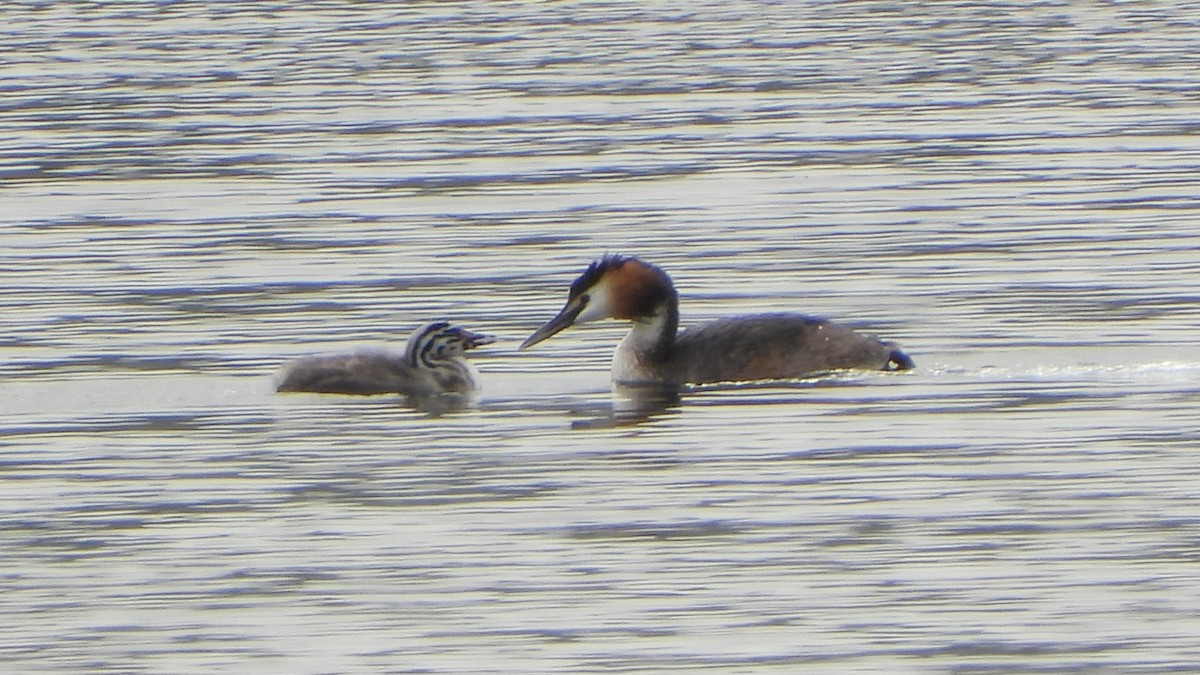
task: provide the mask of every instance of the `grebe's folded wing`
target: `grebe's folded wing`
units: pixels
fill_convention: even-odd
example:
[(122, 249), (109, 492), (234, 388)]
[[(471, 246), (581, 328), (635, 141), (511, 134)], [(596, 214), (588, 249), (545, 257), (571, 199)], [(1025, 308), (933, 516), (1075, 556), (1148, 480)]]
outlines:
[(896, 370), (912, 367), (912, 361), (892, 344), (823, 319), (797, 314), (780, 313), (728, 318), (692, 328), (679, 335), (672, 356), (676, 368), (684, 373), (687, 382), (698, 384), (709, 382), (799, 378), (830, 371), (847, 369)]

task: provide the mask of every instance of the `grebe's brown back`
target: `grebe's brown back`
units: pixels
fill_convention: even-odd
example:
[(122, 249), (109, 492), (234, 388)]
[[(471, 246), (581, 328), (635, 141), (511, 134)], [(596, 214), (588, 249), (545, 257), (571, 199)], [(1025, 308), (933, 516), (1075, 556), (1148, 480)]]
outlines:
[(762, 314), (725, 318), (678, 333), (678, 295), (668, 275), (656, 266), (631, 256), (608, 255), (590, 265), (571, 287), (565, 308), (520, 345), (523, 350), (552, 336), (571, 325), (608, 318), (632, 321), (632, 327), (613, 355), (612, 378), (618, 384), (645, 385), (671, 385), (795, 378), (843, 369), (904, 370), (914, 367), (913, 361), (895, 345), (819, 318), (789, 313)]
[(349, 354), (303, 358), (287, 367), (277, 387), (279, 392), (306, 392), (368, 395), (374, 394), (399, 393), (419, 397), (445, 394), (468, 395), (478, 390), (478, 371), (464, 357), (465, 351), (494, 342), (494, 337), (471, 332), (443, 321), (427, 324), (415, 330), (410, 336), (404, 355), (378, 351), (366, 351)]

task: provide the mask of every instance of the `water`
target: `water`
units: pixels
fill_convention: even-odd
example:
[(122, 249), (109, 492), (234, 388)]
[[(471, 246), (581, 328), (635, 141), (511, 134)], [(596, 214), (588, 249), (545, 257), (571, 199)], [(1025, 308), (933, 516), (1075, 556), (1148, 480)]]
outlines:
[[(98, 5), (7, 3), (0, 69), (0, 308), (0, 612), (0, 654), (12, 672), (910, 672), (914, 673), (1200, 671), (1200, 500), (1196, 495), (1200, 215), (1196, 12), (1168, 3), (961, 5), (949, 3), (431, 4), (126, 2)], [(605, 250), (639, 254), (668, 268), (682, 291), (684, 324), (740, 312), (792, 309), (848, 322), (902, 343), (920, 369), (900, 376), (863, 374), (763, 387), (707, 387), (647, 416), (615, 412), (606, 369), (621, 326), (575, 328), (525, 353), (514, 347), (561, 306), (574, 275)], [(486, 388), (479, 408), (432, 417), (392, 399), (274, 395), (271, 378), (290, 357), (401, 342), (412, 326), (443, 316), (503, 339), (476, 355)]]

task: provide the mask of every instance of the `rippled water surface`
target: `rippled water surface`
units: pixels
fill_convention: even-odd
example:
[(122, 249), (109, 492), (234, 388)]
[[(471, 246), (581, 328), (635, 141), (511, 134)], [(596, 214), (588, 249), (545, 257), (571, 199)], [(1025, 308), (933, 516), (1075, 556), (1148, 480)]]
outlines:
[[(378, 3), (6, 3), (0, 73), (0, 601), (0, 657), (12, 672), (829, 672), (996, 673), (1196, 672), (1200, 670), (1199, 321), (1200, 15), (1182, 3)], [(766, 386), (704, 387), (649, 415), (624, 415), (609, 390), (607, 366), (622, 326), (578, 327), (524, 353), (515, 346), (560, 307), (571, 279), (604, 251), (638, 254), (669, 269), (681, 290), (684, 325), (739, 312), (789, 309), (829, 317), (901, 342), (920, 367), (905, 375), (857, 374)], [(432, 416), (390, 397), (275, 395), (272, 378), (288, 358), (402, 342), (416, 324), (445, 317), (501, 339), (476, 354), (485, 389), (478, 408)]]

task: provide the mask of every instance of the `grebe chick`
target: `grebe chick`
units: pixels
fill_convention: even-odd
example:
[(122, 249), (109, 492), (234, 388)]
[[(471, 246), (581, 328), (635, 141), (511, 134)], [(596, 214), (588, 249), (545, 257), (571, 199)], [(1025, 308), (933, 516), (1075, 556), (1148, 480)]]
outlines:
[(378, 351), (368, 351), (339, 355), (308, 357), (295, 362), (287, 368), (277, 388), (278, 392), (303, 392), (368, 395), (373, 394), (400, 393), (420, 398), (444, 394), (469, 395), (478, 389), (478, 371), (463, 358), (466, 351), (496, 341), (492, 336), (474, 333), (441, 321), (421, 326), (411, 334), (404, 355)]
[(559, 314), (533, 333), (519, 348), (525, 349), (552, 336), (572, 325), (608, 318), (632, 321), (632, 328), (613, 353), (612, 381), (622, 385), (678, 386), (687, 384), (796, 378), (842, 369), (899, 370), (914, 368), (913, 361), (894, 345), (822, 319), (789, 312), (731, 317), (694, 327), (678, 335), (678, 295), (669, 276), (661, 268), (631, 256), (607, 255), (592, 263), (571, 286), (567, 302)]

